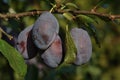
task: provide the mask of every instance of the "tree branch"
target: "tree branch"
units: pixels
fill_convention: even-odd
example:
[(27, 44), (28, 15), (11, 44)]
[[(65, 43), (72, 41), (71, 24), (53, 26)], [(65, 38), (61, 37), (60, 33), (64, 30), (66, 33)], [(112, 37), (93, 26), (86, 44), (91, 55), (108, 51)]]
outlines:
[[(114, 15), (101, 13), (89, 11), (67, 11), (63, 10), (59, 10), (52, 13), (57, 13), (61, 14), (65, 12), (71, 12), (75, 14), (79, 14), (90, 15), (94, 15), (100, 17), (102, 17), (110, 20), (119, 19), (120, 19), (120, 15)], [(5, 14), (1, 14), (0, 12), (0, 19), (4, 19), (13, 18), (18, 18), (26, 16), (32, 16), (39, 15), (45, 11), (39, 10), (35, 10), (37, 11), (33, 11), (18, 13)]]

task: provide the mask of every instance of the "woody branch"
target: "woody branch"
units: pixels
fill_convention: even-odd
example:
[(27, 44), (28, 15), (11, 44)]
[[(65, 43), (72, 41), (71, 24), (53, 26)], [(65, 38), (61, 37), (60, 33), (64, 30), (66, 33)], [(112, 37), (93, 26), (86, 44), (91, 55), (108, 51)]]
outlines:
[[(54, 12), (51, 13), (57, 13), (61, 14), (67, 12), (72, 12), (74, 14), (79, 14), (90, 15), (94, 15), (99, 17), (103, 17), (108, 19), (111, 20), (120, 19), (120, 15), (108, 14), (95, 12), (93, 11), (82, 11), (78, 10), (72, 11), (58, 10)], [(34, 10), (36, 11), (31, 11), (18, 13), (14, 13), (4, 14), (0, 13), (0, 19), (5, 19), (14, 18), (18, 18), (26, 16), (32, 16), (39, 15), (45, 11), (41, 10)]]

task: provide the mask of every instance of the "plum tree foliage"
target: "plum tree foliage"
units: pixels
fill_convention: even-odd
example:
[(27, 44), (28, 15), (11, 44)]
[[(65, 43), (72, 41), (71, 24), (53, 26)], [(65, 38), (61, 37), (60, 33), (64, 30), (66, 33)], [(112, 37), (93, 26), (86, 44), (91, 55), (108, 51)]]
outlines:
[[(24, 77), (25, 77), (27, 70), (26, 63), (28, 62), (33, 63), (39, 68), (41, 68), (41, 65), (48, 68), (54, 68), (59, 70), (61, 68), (68, 65), (73, 66), (80, 66), (83, 64), (89, 63), (90, 60), (92, 56), (92, 49), (93, 49), (91, 37), (93, 36), (93, 37), (98, 45), (100, 45), (100, 41), (98, 33), (97, 35), (96, 25), (98, 25), (100, 20), (102, 20), (106, 22), (108, 21), (110, 22), (119, 23), (119, 21), (120, 15), (116, 15), (100, 13), (97, 12), (97, 9), (102, 8), (106, 8), (110, 5), (107, 4), (112, 2), (108, 0), (102, 0), (96, 1), (96, 5), (89, 11), (82, 11), (78, 6), (77, 0), (75, 0), (75, 4), (74, 1), (62, 0), (49, 0), (43, 1), (41, 0), (42, 5), (48, 5), (49, 9), (47, 8), (49, 10), (43, 10), (47, 7), (40, 7), (44, 9), (42, 10), (31, 10), (27, 12), (19, 13), (15, 12), (15, 10), (19, 12), (20, 12), (18, 8), (16, 6), (13, 10), (13, 8), (9, 8), (9, 14), (2, 14), (1, 12), (2, 8), (0, 11), (0, 22), (1, 24), (3, 19), (8, 20), (8, 22), (13, 23), (20, 27), (21, 28), (15, 28), (16, 29), (18, 29), (19, 33), (19, 35), (17, 35), (17, 39), (16, 41), (16, 36), (12, 36), (12, 37), (9, 35), (11, 30), (9, 29), (3, 30), (5, 29), (0, 28), (0, 51), (6, 58), (9, 62), (10, 66), (18, 73)], [(22, 23), (21, 19), (29, 22), (25, 24), (30, 24), (30, 19), (25, 17), (27, 16), (31, 16), (35, 18), (31, 26), (25, 27), (24, 24), (20, 25), (18, 24), (20, 23), (15, 21), (19, 21)], [(9, 4), (10, 7), (11, 3), (10, 1), (10, 4), (7, 0), (3, 0), (3, 2)], [(12, 46), (6, 42), (12, 42), (16, 45)], [(12, 49), (10, 51), (15, 53), (10, 55), (8, 48)], [(33, 6), (37, 9), (39, 9), (39, 5)], [(8, 41), (4, 39), (4, 36), (7, 36)], [(10, 24), (9, 26), (14, 30), (14, 27), (13, 28)], [(22, 54), (20, 55), (15, 55), (16, 52), (18, 54)], [(22, 1), (25, 2), (23, 1), (25, 0), (20, 0), (22, 5)], [(20, 63), (15, 62), (20, 60)], [(7, 24), (6, 22), (2, 22), (5, 24)], [(38, 62), (42, 62), (39, 65)], [(16, 65), (17, 65), (16, 69), (14, 69)], [(25, 68), (22, 70), (23, 66)], [(12, 7), (14, 6), (13, 4)], [(6, 9), (7, 5), (5, 8)], [(21, 9), (23, 8), (22, 6)], [(35, 16), (38, 15), (40, 16)], [(25, 18), (20, 18), (23, 17)]]

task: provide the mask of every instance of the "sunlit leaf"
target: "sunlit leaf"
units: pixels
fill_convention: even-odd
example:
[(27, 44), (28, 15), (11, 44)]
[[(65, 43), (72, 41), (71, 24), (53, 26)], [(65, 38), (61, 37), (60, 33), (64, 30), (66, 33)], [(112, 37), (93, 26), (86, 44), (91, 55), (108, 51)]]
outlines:
[(11, 46), (6, 42), (4, 40), (0, 39), (0, 51), (5, 57), (8, 61), (10, 65), (16, 73), (17, 73), (21, 76), (24, 77), (27, 71), (27, 66), (24, 61), (23, 57), (18, 53), (18, 51)]
[(88, 23), (92, 23), (96, 22), (97, 24), (97, 21), (94, 21), (96, 20), (88, 16), (80, 14), (81, 15), (78, 15), (76, 16), (82, 20), (82, 22)]
[(66, 32), (65, 45), (65, 51), (66, 49), (65, 54), (65, 58), (63, 63), (67, 64), (72, 63), (74, 62), (76, 57), (76, 53), (77, 49), (76, 48), (73, 40), (68, 30), (67, 29), (65, 30)]
[(71, 21), (72, 19), (73, 21), (74, 16), (70, 13), (66, 12), (68, 13), (63, 13), (63, 16), (67, 19)]
[(78, 9), (77, 5), (73, 3), (66, 3), (66, 6), (69, 7)]

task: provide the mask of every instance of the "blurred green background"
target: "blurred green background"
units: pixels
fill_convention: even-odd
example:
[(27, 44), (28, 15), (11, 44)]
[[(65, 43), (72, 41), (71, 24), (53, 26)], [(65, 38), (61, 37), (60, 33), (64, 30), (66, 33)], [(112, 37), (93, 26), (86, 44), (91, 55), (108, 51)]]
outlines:
[[(91, 35), (91, 38), (93, 46), (93, 51), (92, 56), (89, 62), (89, 63), (86, 64), (81, 66), (74, 66), (74, 65), (63, 67), (63, 68), (58, 70), (56, 69), (44, 68), (44, 69), (36, 67), (36, 65), (34, 65), (28, 66), (28, 72), (26, 76), (25, 80), (120, 80), (120, 24), (117, 22), (111, 22), (98, 19), (98, 24), (95, 24), (99, 38), (99, 39), (101, 43), (101, 47), (100, 49)], [(52, 6), (51, 7), (50, 3), (54, 3), (54, 0), (0, 0), (0, 13), (18, 13), (26, 11), (35, 10), (50, 10)], [(34, 23), (38, 16), (39, 15), (35, 16), (31, 16), (23, 17), (19, 19), (10, 19), (8, 20), (0, 19), (0, 27), (1, 27), (6, 30), (6, 32), (14, 36), (17, 36), (19, 33), (21, 31), (26, 27)], [(10, 67), (7, 61), (1, 53), (0, 55), (0, 80), (19, 80), (19, 78), (18, 77)], [(106, 0), (107, 2), (97, 9), (97, 12), (111, 14), (120, 14), (120, 4), (119, 6), (120, 1), (118, 0)], [(89, 11), (96, 5), (99, 0), (66, 0), (66, 2), (70, 2), (74, 3), (78, 6), (80, 10), (85, 10)], [(65, 19), (61, 19), (59, 15), (55, 15), (57, 18), (61, 26), (65, 26), (68, 21), (65, 21)], [(5, 38), (12, 46), (13, 44), (13, 43), (9, 41)]]

